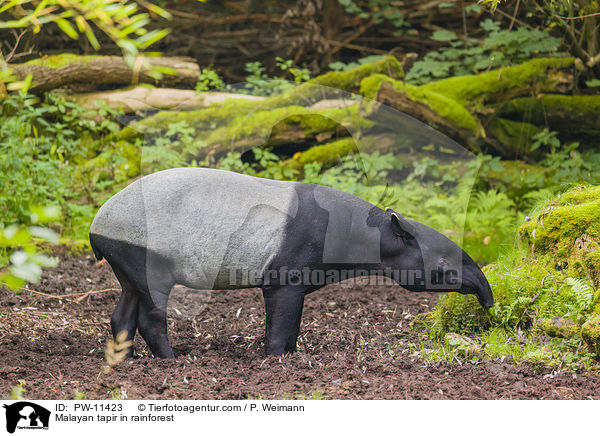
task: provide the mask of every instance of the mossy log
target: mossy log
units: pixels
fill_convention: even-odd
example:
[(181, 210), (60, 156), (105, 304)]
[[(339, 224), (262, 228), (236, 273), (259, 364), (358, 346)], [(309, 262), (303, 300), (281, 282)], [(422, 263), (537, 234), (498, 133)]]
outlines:
[(526, 119), (529, 123), (541, 126), (549, 125), (551, 129), (560, 133), (568, 134), (574, 131), (595, 136), (600, 135), (600, 95), (575, 96), (550, 94), (545, 94), (535, 97), (524, 97), (511, 100), (501, 107), (499, 114), (506, 118), (518, 120)]
[(206, 145), (198, 151), (197, 159), (216, 158), (230, 151), (236, 151), (243, 152), (254, 147), (262, 147), (271, 148), (278, 154), (284, 156), (291, 156), (297, 152), (332, 139), (347, 137), (360, 130), (367, 130), (374, 126), (372, 122), (358, 116), (358, 106), (354, 104), (344, 108), (322, 109), (318, 110), (297, 106), (291, 106), (266, 110), (257, 110), (238, 116), (222, 127), (206, 132), (207, 136), (203, 139)]
[(351, 70), (336, 72), (330, 72), (314, 78), (280, 95), (270, 98), (265, 104), (265, 108), (277, 108), (292, 105), (298, 105), (309, 106), (325, 99), (336, 99), (341, 97), (347, 99), (351, 97), (350, 93), (358, 93), (363, 79), (375, 74), (380, 74), (391, 79), (402, 79), (404, 75), (403, 67), (395, 56), (388, 56), (372, 63), (365, 64)]
[[(405, 128), (399, 121), (398, 115), (384, 109), (382, 105), (388, 106), (412, 117), (432, 127), (456, 141), (473, 149), (479, 151), (476, 142), (478, 127), (477, 122), (463, 106), (444, 96), (433, 92), (423, 92), (420, 88), (394, 80), (382, 75), (374, 75), (362, 81), (361, 93), (377, 102), (365, 105), (363, 115), (370, 119), (375, 119), (392, 129), (397, 129), (402, 132)], [(420, 132), (410, 132), (414, 136)]]
[(515, 66), (506, 67), (475, 75), (453, 77), (426, 84), (421, 86), (424, 90), (431, 91), (444, 95), (468, 107), (476, 109), (478, 105), (505, 102), (518, 97), (558, 91), (567, 92), (572, 89), (573, 80), (572, 75), (572, 68), (574, 64), (574, 58), (565, 58), (537, 58)]
[(506, 119), (496, 119), (496, 112), (512, 99), (556, 90), (569, 91), (572, 83), (571, 69), (573, 65), (573, 58), (542, 58), (532, 60), (516, 66), (508, 67), (476, 75), (449, 78), (419, 86), (414, 86), (376, 73), (362, 81), (360, 91), (365, 97), (375, 100), (379, 103), (369, 107), (366, 116), (377, 113), (379, 119), (385, 115), (380, 110), (380, 104), (388, 105), (433, 127), (474, 152), (484, 151), (491, 152), (509, 158), (522, 157), (527, 141), (540, 130), (529, 123), (519, 123)]
[[(36, 93), (41, 93), (57, 88), (74, 87), (80, 90), (86, 89), (90, 90), (97, 89), (97, 85), (106, 85), (116, 87), (146, 83), (168, 87), (194, 88), (200, 74), (199, 68), (193, 59), (182, 57), (161, 57), (157, 58), (143, 57), (138, 58), (133, 69), (128, 65), (122, 57), (112, 56), (80, 56), (68, 54), (62, 54), (34, 60), (21, 64), (9, 64), (8, 66), (19, 80), (24, 80), (28, 74), (32, 74), (33, 82), (30, 91)], [(160, 71), (160, 76), (155, 75)]]
[(361, 81), (365, 78), (373, 74), (383, 74), (392, 79), (399, 80), (404, 78), (404, 70), (399, 60), (393, 56), (387, 56), (380, 60), (360, 66), (351, 70), (339, 72), (330, 72), (319, 76), (309, 81), (313, 84), (337, 88), (350, 92), (359, 92)]
[(398, 150), (397, 134), (383, 134), (369, 135), (356, 138), (349, 136), (344, 137), (322, 144), (315, 145), (304, 151), (295, 153), (293, 157), (283, 162), (286, 167), (300, 170), (307, 164), (317, 163), (321, 164), (323, 168), (329, 168), (338, 164), (342, 161), (345, 156), (362, 152), (370, 153), (375, 152), (386, 153)]
[(581, 330), (581, 334), (583, 339), (586, 343), (596, 354), (600, 354), (600, 315), (596, 314), (589, 318), (582, 326)]

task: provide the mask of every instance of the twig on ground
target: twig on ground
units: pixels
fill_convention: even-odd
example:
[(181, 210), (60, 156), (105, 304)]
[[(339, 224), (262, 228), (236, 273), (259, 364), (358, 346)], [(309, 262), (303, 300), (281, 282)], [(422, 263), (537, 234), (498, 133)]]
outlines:
[[(59, 295), (49, 294), (42, 292), (26, 288), (20, 288), (20, 290), (27, 291), (31, 293), (49, 298), (59, 299), (72, 298), (77, 297), (75, 301), (79, 302), (89, 295), (108, 292), (120, 291), (122, 289), (116, 288), (108, 288), (100, 290), (96, 290), (66, 294)], [(0, 283), (1, 284), (5, 283)]]

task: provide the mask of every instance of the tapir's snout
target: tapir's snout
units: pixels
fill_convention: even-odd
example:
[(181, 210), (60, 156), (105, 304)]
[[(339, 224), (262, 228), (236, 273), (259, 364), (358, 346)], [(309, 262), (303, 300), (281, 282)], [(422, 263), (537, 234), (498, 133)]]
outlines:
[(494, 304), (493, 294), (489, 283), (483, 272), (473, 260), (465, 254), (463, 265), (463, 289), (466, 293), (475, 294), (482, 307), (489, 308), (493, 306)]
[(490, 285), (484, 277), (485, 283), (476, 294), (478, 300), (481, 305), (485, 308), (491, 308), (494, 304), (493, 294)]

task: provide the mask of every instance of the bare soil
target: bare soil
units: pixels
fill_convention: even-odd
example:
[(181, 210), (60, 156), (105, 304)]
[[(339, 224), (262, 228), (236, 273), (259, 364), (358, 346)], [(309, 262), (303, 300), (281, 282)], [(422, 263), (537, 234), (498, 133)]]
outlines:
[(420, 339), (408, 326), (414, 315), (432, 308), (436, 294), (415, 294), (397, 288), (356, 283), (331, 286), (307, 296), (297, 353), (283, 357), (263, 356), (264, 309), (261, 292), (256, 289), (204, 292), (190, 297), (189, 310), (173, 310), (169, 319), (169, 336), (176, 355), (174, 360), (159, 360), (152, 357), (141, 338), (136, 338), (135, 356), (120, 363), (107, 374), (103, 373), (105, 345), (110, 338), (109, 320), (119, 294), (117, 281), (108, 265), (99, 266), (91, 254), (75, 257), (62, 254), (60, 266), (46, 271), (40, 284), (30, 288), (53, 297), (23, 290), (19, 295), (6, 289), (0, 289), (0, 398), (8, 397), (12, 387), (24, 380), (25, 397), (31, 399), (71, 399), (79, 391), (89, 399), (129, 398), (134, 399), (244, 399), (248, 398), (413, 399), (600, 399), (600, 374), (596, 372), (579, 373), (555, 372), (548, 368), (513, 363), (512, 359), (488, 360), (476, 365), (466, 363), (426, 362), (408, 346), (409, 342), (419, 343)]

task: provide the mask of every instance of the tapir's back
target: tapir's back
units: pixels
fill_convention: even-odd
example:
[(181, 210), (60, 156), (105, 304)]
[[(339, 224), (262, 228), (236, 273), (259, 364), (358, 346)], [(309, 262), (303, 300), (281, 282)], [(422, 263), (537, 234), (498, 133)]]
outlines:
[(101, 207), (92, 224), (90, 233), (135, 246), (143, 247), (174, 265), (172, 273), (176, 282), (192, 287), (208, 289), (225, 289), (237, 286), (229, 280), (229, 272), (238, 268), (260, 273), (268, 265), (270, 256), (279, 251), (283, 240), (286, 222), (297, 214), (298, 202), (293, 182), (266, 180), (226, 171), (203, 168), (178, 168), (151, 174), (135, 182), (117, 194)]

